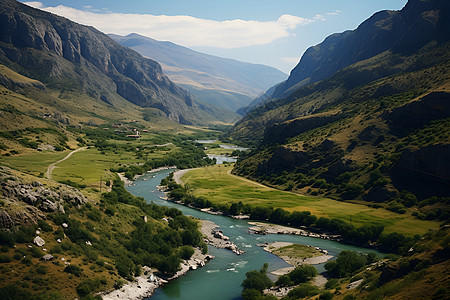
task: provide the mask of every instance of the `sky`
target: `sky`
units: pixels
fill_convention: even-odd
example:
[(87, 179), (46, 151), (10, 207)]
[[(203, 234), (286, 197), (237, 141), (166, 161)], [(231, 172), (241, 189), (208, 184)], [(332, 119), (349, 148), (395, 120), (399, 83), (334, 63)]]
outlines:
[(224, 1), (208, 0), (47, 0), (40, 1), (20, 1), (28, 5), (60, 15), (81, 24), (93, 26), (102, 32), (123, 35), (136, 33), (162, 41), (169, 41), (205, 53), (238, 60), (272, 66), (288, 74), (295, 66), (306, 49), (323, 41), (328, 35), (354, 29), (362, 22), (379, 10), (400, 10), (408, 0), (228, 0)]

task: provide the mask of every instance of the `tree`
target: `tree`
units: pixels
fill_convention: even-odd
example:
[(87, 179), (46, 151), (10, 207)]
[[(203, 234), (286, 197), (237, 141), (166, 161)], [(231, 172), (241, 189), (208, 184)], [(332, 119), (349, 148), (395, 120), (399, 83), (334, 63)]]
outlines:
[(325, 264), (325, 268), (328, 272), (331, 277), (338, 278), (349, 276), (353, 273), (361, 268), (367, 264), (367, 255), (363, 254), (352, 251), (347, 250), (340, 252), (336, 260), (337, 261), (331, 261)]
[(266, 272), (267, 272), (268, 264), (264, 264), (260, 271), (258, 271), (254, 270), (246, 273), (246, 279), (243, 281), (242, 286), (246, 289), (253, 289), (261, 292), (265, 289), (269, 287), (273, 284), (271, 280), (267, 277)]
[(284, 286), (289, 286), (294, 284), (292, 280), (290, 279), (289, 275), (281, 275), (278, 279), (275, 284), (277, 286), (286, 287)]
[(309, 265), (302, 265), (298, 267), (297, 267), (292, 271), (288, 274), (289, 277), (291, 281), (295, 284), (304, 283), (310, 280), (316, 276), (317, 275), (317, 271), (313, 266)]

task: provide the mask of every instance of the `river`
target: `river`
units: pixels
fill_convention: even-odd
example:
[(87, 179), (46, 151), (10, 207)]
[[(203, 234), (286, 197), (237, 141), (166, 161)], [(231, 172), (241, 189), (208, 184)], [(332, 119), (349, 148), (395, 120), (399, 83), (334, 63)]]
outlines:
[[(216, 256), (213, 260), (207, 263), (205, 267), (189, 272), (184, 276), (169, 283), (156, 291), (150, 300), (184, 299), (188, 300), (195, 299), (234, 300), (241, 299), (241, 284), (245, 277), (246, 272), (261, 268), (264, 263), (269, 263), (269, 272), (289, 265), (276, 256), (265, 251), (255, 244), (261, 244), (265, 242), (284, 241), (315, 246), (327, 250), (329, 254), (335, 256), (343, 250), (352, 250), (367, 253), (372, 252), (380, 254), (373, 250), (351, 246), (324, 239), (290, 235), (256, 235), (247, 233), (250, 226), (246, 220), (238, 220), (227, 217), (209, 214), (174, 203), (160, 199), (164, 194), (156, 189), (161, 180), (174, 170), (164, 170), (152, 173), (148, 173), (138, 178), (127, 190), (135, 195), (144, 197), (147, 202), (176, 208), (180, 210), (186, 215), (190, 215), (199, 218), (209, 220), (219, 225), (225, 235), (241, 249), (247, 252), (239, 256), (228, 250), (208, 246), (209, 254)], [(319, 272), (324, 272), (323, 265), (315, 265)]]

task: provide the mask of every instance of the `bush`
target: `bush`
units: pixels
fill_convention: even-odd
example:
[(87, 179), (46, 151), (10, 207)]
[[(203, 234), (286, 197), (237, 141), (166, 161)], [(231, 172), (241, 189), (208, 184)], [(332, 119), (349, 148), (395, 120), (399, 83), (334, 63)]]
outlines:
[(320, 293), (319, 300), (331, 300), (333, 298), (333, 294), (328, 291), (323, 292), (321, 295)]
[(39, 248), (35, 246), (33, 246), (30, 250), (32, 254), (32, 256), (36, 258), (40, 258), (44, 255), (43, 251)]
[(14, 246), (15, 240), (14, 235), (8, 232), (0, 231), (0, 245), (5, 245), (12, 248)]
[(331, 261), (325, 264), (325, 268), (328, 272), (330, 276), (336, 278), (340, 278), (348, 276), (352, 274), (367, 264), (367, 256), (353, 251), (346, 250), (341, 252), (337, 257), (336, 261)]
[(75, 276), (80, 277), (82, 273), (82, 269), (78, 266), (74, 265), (69, 265), (65, 267), (64, 272), (75, 275)]
[(339, 280), (334, 278), (330, 278), (326, 283), (325, 285), (325, 289), (331, 289), (336, 288), (339, 284)]
[(7, 263), (11, 262), (11, 257), (7, 255), (0, 255), (0, 263)]
[(266, 263), (260, 271), (253, 270), (255, 271), (246, 272), (246, 278), (242, 283), (244, 290), (247, 289), (253, 289), (261, 292), (261, 291), (272, 286), (272, 281), (268, 278), (266, 274), (267, 269), (267, 265)]
[(194, 253), (194, 250), (191, 246), (185, 245), (181, 247), (180, 246), (179, 252), (180, 256), (182, 259), (187, 260), (191, 258)]
[(90, 293), (94, 292), (99, 289), (100, 285), (100, 280), (96, 279), (95, 280), (91, 279), (86, 279), (77, 286), (76, 289), (77, 293), (82, 297), (89, 295)]
[(288, 275), (283, 275), (279, 277), (275, 284), (277, 286), (286, 287), (284, 286), (289, 286), (294, 284), (293, 282)]
[(309, 265), (304, 265), (297, 267), (292, 271), (288, 274), (289, 277), (291, 281), (295, 284), (304, 283), (310, 280), (316, 276), (317, 275), (317, 271), (313, 266)]
[(39, 220), (38, 222), (38, 226), (40, 227), (42, 231), (47, 232), (52, 232), (53, 230), (52, 226), (47, 223), (47, 222), (43, 220)]
[(319, 289), (316, 287), (309, 284), (303, 283), (289, 292), (288, 295), (289, 298), (296, 299), (302, 298), (309, 297), (319, 294)]

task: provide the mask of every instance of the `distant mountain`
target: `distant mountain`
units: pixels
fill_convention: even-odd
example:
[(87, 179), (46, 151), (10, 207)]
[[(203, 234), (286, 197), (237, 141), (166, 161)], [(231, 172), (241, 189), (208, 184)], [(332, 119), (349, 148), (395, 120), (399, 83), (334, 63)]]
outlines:
[(29, 7), (13, 0), (5, 0), (0, 2), (0, 63), (21, 74), (38, 80), (50, 87), (66, 92), (82, 92), (113, 106), (120, 106), (123, 101), (128, 101), (136, 105), (160, 110), (165, 116), (182, 124), (204, 124), (218, 120), (200, 108), (187, 91), (176, 85), (163, 74), (161, 67), (157, 62), (143, 57), (138, 53), (119, 44), (106, 35), (92, 27), (80, 25), (65, 18)]
[(388, 50), (407, 55), (416, 51), (432, 40), (440, 41), (447, 40), (450, 35), (448, 27), (448, 17), (445, 13), (439, 17), (432, 7), (438, 5), (443, 8), (450, 6), (450, 2), (445, 0), (438, 0), (434, 1), (411, 1), (400, 11), (382, 11), (378, 12), (358, 26), (356, 30), (350, 30), (328, 36), (322, 43), (307, 49), (297, 66), (291, 72), (289, 78), (275, 89), (270, 98), (277, 99), (286, 97), (302, 86), (328, 78), (338, 71), (359, 61), (367, 59)]
[(248, 63), (205, 54), (168, 42), (159, 41), (136, 34), (132, 34), (125, 36), (109, 35), (122, 45), (135, 50), (144, 56), (155, 60), (160, 63), (165, 74), (176, 83), (186, 88), (201, 101), (212, 104), (234, 111), (249, 104), (256, 97), (275, 84), (286, 79), (287, 75), (276, 69), (268, 66)]
[(233, 172), (239, 175), (255, 179), (266, 184), (303, 193), (317, 195), (322, 194), (341, 200), (363, 200), (371, 205), (376, 202), (389, 209), (401, 213), (416, 211), (430, 219), (448, 219), (450, 211), (442, 209), (450, 186), (450, 167), (447, 159), (450, 155), (450, 2), (438, 0), (410, 0), (402, 10), (397, 12), (385, 11), (376, 14), (353, 31), (331, 36), (323, 43), (307, 51), (286, 82), (275, 89), (275, 93), (288, 96), (277, 99), (270, 99), (252, 110), (236, 125), (230, 135), (233, 140), (246, 141), (257, 149), (237, 163)]

